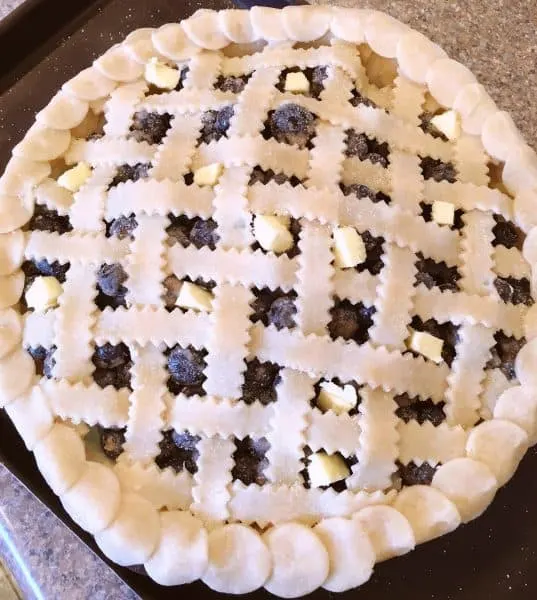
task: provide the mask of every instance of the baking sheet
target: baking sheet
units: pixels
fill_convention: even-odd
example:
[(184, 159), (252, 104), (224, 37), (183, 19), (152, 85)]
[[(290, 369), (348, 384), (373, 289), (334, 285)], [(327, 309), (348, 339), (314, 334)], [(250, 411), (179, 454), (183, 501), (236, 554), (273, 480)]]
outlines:
[[(421, 546), (408, 555), (377, 566), (372, 580), (361, 589), (337, 596), (321, 590), (309, 596), (316, 599), (375, 600), (395, 598), (458, 600), (528, 600), (537, 597), (537, 484), (534, 474), (537, 467), (537, 449), (527, 455), (513, 480), (499, 493), (495, 502), (481, 518), (434, 542)], [(112, 44), (120, 40), (130, 31), (141, 26), (158, 26), (166, 22), (183, 18), (198, 8), (223, 8), (232, 6), (229, 1), (155, 0), (141, 3), (134, 0), (87, 1), (29, 0), (20, 12), (0, 27), (0, 99), (0, 173), (12, 148), (33, 121), (35, 112), (44, 106), (62, 83), (86, 66)], [(100, 554), (92, 538), (71, 521), (36, 469), (32, 456), (25, 448), (4, 411), (0, 411), (0, 460), (42, 501), (93, 550)], [(165, 600), (183, 594), (206, 600), (222, 598), (200, 583), (180, 588), (161, 588), (148, 578), (113, 564), (103, 558), (142, 598)], [(249, 596), (251, 600), (272, 597), (263, 590)]]

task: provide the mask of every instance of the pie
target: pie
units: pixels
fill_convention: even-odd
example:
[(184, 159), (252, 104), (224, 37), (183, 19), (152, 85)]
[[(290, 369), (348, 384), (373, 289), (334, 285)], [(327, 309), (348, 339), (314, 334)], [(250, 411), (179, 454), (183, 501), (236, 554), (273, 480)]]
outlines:
[(300, 597), (319, 587), (341, 592), (367, 582), (375, 563), (402, 554), (479, 516), (510, 477), (537, 433), (537, 321), (532, 266), (537, 260), (537, 158), (506, 113), (500, 111), (471, 73), (420, 34), (376, 11), (303, 7), (198, 12), (184, 22), (135, 31), (62, 87), (17, 146), (0, 182), (0, 400), (66, 511), (116, 564), (141, 568), (160, 585), (178, 585), (200, 579), (217, 592), (241, 594), (263, 587), (280, 597)]

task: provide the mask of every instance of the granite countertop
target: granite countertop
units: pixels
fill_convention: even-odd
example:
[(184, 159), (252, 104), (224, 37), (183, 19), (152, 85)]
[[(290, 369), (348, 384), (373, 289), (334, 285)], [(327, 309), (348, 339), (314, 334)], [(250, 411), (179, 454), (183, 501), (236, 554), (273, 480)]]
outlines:
[[(537, 138), (537, 97), (533, 92), (537, 87), (537, 42), (534, 26), (537, 16), (537, 5), (530, 0), (410, 0), (396, 2), (389, 0), (339, 0), (338, 4), (345, 6), (362, 6), (384, 10), (421, 31), (443, 46), (450, 55), (467, 65), (487, 88), (500, 107), (511, 112), (530, 144), (534, 146)], [(104, 563), (86, 548), (49, 510), (44, 507), (0, 465), (0, 557), (12, 571), (21, 588), (21, 594), (25, 599), (66, 600), (86, 599), (129, 600), (137, 598)], [(22, 0), (0, 0), (0, 19), (20, 4)], [(11, 598), (3, 591), (2, 572), (0, 568), (0, 594), (2, 598)], [(312, 0), (317, 4), (334, 3), (326, 0)]]

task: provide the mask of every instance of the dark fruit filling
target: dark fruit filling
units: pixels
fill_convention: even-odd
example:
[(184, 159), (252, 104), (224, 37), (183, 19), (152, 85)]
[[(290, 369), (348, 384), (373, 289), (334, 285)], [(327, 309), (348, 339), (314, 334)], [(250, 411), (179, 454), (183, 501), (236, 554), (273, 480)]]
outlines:
[(93, 374), (94, 381), (101, 387), (104, 388), (110, 385), (118, 389), (130, 387), (131, 379), (130, 371), (132, 364), (130, 352), (127, 346), (123, 343), (115, 345), (107, 343), (102, 346), (97, 346), (92, 357), (92, 361), (96, 368)]
[(39, 204), (35, 204), (33, 215), (28, 224), (28, 228), (31, 230), (46, 231), (62, 234), (72, 231), (72, 227), (68, 216), (60, 216), (56, 210), (47, 208), (45, 205)]
[(234, 480), (239, 480), (248, 485), (254, 484), (263, 485), (267, 481), (263, 473), (268, 465), (268, 460), (265, 455), (270, 447), (269, 443), (265, 438), (253, 439), (248, 436), (241, 440), (235, 439), (236, 450), (233, 455), (235, 464), (232, 470), (232, 476)]
[(494, 239), (492, 243), (493, 246), (502, 245), (508, 248), (515, 248), (522, 250), (523, 245), (525, 238), (524, 232), (512, 222), (507, 220), (500, 215), (494, 215), (494, 219), (496, 223), (493, 229)]
[(131, 135), (137, 142), (146, 142), (152, 145), (161, 143), (170, 127), (173, 116), (167, 113), (161, 114), (147, 112), (146, 110), (135, 113), (132, 124), (130, 129)]
[(163, 437), (159, 445), (161, 452), (155, 459), (156, 464), (162, 469), (171, 468), (177, 472), (181, 472), (185, 469), (192, 474), (196, 473), (198, 469), (196, 462), (199, 456), (199, 452), (197, 446), (201, 439), (199, 436), (193, 435), (187, 432), (177, 432), (173, 430), (163, 432)]
[(520, 350), (526, 342), (525, 338), (518, 339), (505, 335), (504, 331), (498, 331), (494, 336), (496, 344), (491, 350), (491, 358), (487, 364), (487, 368), (499, 368), (503, 373), (507, 379), (511, 380), (516, 378), (515, 369), (515, 360)]
[(123, 446), (125, 442), (125, 429), (101, 428), (99, 432), (101, 448), (106, 456), (114, 461), (118, 459), (123, 452)]
[(445, 163), (438, 159), (434, 159), (430, 157), (426, 157), (421, 159), (421, 166), (423, 177), (427, 180), (431, 178), (438, 182), (447, 181), (454, 184), (456, 180), (456, 172), (454, 166), (450, 163)]
[(269, 117), (265, 130), (263, 134), (266, 139), (273, 137), (279, 142), (297, 146), (301, 148), (307, 147), (311, 140), (315, 135), (315, 130), (316, 116), (308, 110), (297, 104), (291, 103), (281, 105), (277, 110), (270, 112)]
[(424, 283), (429, 290), (436, 286), (442, 291), (451, 291), (455, 292), (459, 290), (457, 282), (460, 278), (457, 267), (447, 267), (445, 262), (438, 263), (429, 258), (425, 259), (421, 253), (418, 253), (418, 259), (416, 263), (417, 272), (415, 286)]
[(386, 142), (380, 143), (375, 139), (370, 139), (363, 133), (359, 133), (353, 129), (346, 130), (347, 137), (345, 141), (346, 145), (345, 155), (349, 157), (357, 156), (362, 161), (367, 159), (374, 163), (378, 163), (385, 168), (389, 165), (389, 147)]
[(436, 467), (433, 467), (426, 462), (425, 462), (418, 466), (413, 461), (406, 465), (399, 464), (398, 474), (404, 486), (422, 485), (430, 485), (436, 471)]
[(280, 368), (278, 365), (268, 362), (261, 363), (258, 359), (254, 359), (246, 364), (246, 370), (244, 374), (244, 381), (242, 389), (242, 400), (248, 404), (258, 401), (264, 406), (276, 401), (277, 397), (276, 391), (276, 387), (280, 380), (279, 374)]
[(336, 298), (334, 306), (330, 312), (331, 316), (331, 320), (328, 326), (329, 333), (332, 339), (342, 338), (346, 340), (353, 340), (359, 344), (365, 343), (369, 338), (369, 329), (373, 324), (372, 318), (375, 311), (375, 306), (367, 307), (361, 303), (353, 304), (347, 300), (340, 300)]
[(27, 350), (32, 357), (34, 361), (36, 369), (36, 373), (39, 375), (43, 375), (49, 379), (53, 377), (52, 371), (55, 364), (54, 353), (57, 347), (53, 346), (48, 349), (41, 346), (28, 348)]
[(258, 183), (266, 184), (272, 181), (279, 185), (286, 183), (290, 183), (294, 187), (302, 183), (296, 176), (289, 177), (283, 173), (275, 173), (271, 170), (264, 171), (260, 166), (256, 166), (252, 171), (249, 182), (249, 186)]
[(246, 76), (219, 76), (215, 85), (216, 88), (224, 92), (231, 92), (235, 94), (241, 93), (246, 85), (250, 77), (250, 75)]
[(190, 346), (186, 348), (177, 345), (169, 351), (167, 359), (167, 366), (170, 376), (167, 383), (169, 391), (174, 395), (183, 394), (187, 396), (198, 395), (204, 395), (202, 385), (206, 377), (203, 372), (207, 365), (204, 359), (207, 351), (197, 350)]
[(172, 215), (168, 215), (171, 222), (166, 231), (170, 239), (171, 244), (178, 243), (185, 247), (193, 244), (199, 249), (207, 245), (213, 251), (218, 240), (217, 225), (213, 219), (204, 220), (198, 217), (190, 219), (183, 215), (176, 217)]
[(515, 305), (522, 304), (529, 306), (533, 305), (534, 301), (531, 294), (530, 283), (527, 278), (518, 279), (511, 277), (497, 277), (494, 282), (495, 287), (501, 299), (506, 303), (511, 303)]
[(99, 293), (96, 299), (97, 306), (102, 310), (108, 306), (115, 309), (120, 306), (126, 306), (125, 297), (127, 290), (122, 284), (126, 281), (128, 277), (123, 268), (119, 263), (112, 264), (102, 264), (97, 273), (97, 288)]
[(199, 141), (207, 144), (213, 141), (216, 141), (225, 136), (230, 126), (230, 122), (234, 113), (234, 109), (233, 105), (227, 105), (218, 111), (212, 110), (203, 114), (202, 119), (203, 126), (200, 135)]
[(151, 165), (147, 163), (138, 163), (134, 165), (123, 164), (119, 167), (114, 178), (110, 184), (109, 189), (115, 187), (121, 183), (124, 183), (128, 181), (136, 181), (147, 178), (151, 167)]
[(412, 420), (416, 420), (420, 425), (427, 421), (431, 422), (435, 427), (441, 424), (447, 418), (443, 409), (446, 403), (442, 402), (435, 404), (430, 399), (424, 400), (417, 398), (411, 398), (407, 393), (396, 396), (394, 399), (399, 407), (396, 411), (396, 415), (406, 423)]
[(131, 216), (121, 216), (113, 220), (109, 223), (107, 223), (107, 229), (106, 233), (107, 237), (116, 237), (119, 239), (123, 239), (127, 238), (134, 239), (133, 233), (138, 224), (134, 215)]
[(352, 184), (348, 185), (340, 184), (340, 188), (345, 196), (353, 194), (358, 198), (369, 198), (373, 203), (383, 202), (386, 204), (391, 204), (391, 198), (382, 192), (376, 192), (367, 186), (362, 184)]
[(279, 289), (274, 292), (265, 287), (261, 290), (255, 289), (253, 290), (256, 297), (252, 305), (254, 312), (251, 316), (252, 322), (261, 321), (265, 326), (273, 325), (279, 330), (285, 328), (293, 328), (295, 325), (295, 315), (297, 311), (295, 304), (296, 296), (296, 292), (285, 293)]

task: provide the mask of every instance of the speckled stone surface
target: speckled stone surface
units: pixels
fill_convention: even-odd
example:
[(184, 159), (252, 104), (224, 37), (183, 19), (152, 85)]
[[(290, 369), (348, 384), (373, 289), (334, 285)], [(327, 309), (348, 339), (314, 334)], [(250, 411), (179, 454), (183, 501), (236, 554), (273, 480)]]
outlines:
[[(425, 34), (445, 48), (449, 54), (469, 67), (486, 87), (501, 108), (510, 111), (531, 145), (537, 146), (537, 68), (537, 38), (534, 33), (537, 19), (537, 3), (532, 0), (380, 0), (339, 0), (339, 5), (368, 7), (384, 10)], [(12, 570), (21, 587), (24, 599), (67, 600), (89, 599), (94, 600), (133, 600), (138, 597), (133, 593), (51, 513), (36, 500), (4, 469), (0, 466), (0, 555)], [(20, 4), (22, 0), (0, 0), (0, 19)], [(312, 0), (319, 4), (335, 4), (325, 0)]]
[(96, 556), (53, 514), (39, 502), (6, 470), (0, 466), (0, 555), (20, 586), (23, 600), (138, 600), (137, 596)]

